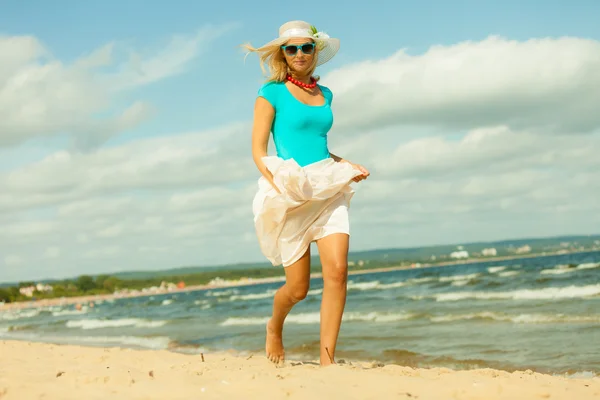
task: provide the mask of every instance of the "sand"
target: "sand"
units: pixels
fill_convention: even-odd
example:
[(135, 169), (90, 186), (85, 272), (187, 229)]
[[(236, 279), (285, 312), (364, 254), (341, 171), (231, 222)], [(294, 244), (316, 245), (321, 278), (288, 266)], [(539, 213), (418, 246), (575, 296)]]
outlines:
[(314, 363), (303, 363), (288, 361), (281, 367), (272, 366), (260, 353), (243, 357), (225, 353), (209, 353), (202, 355), (187, 355), (165, 351), (86, 347), (14, 341), (0, 341), (0, 400), (56, 399), (66, 400), (73, 399), (162, 399), (326, 399), (416, 399), (421, 400), (474, 399), (560, 399), (571, 400), (600, 399), (600, 378), (578, 379), (551, 376), (525, 371), (511, 373), (488, 369), (465, 371), (454, 371), (447, 369), (416, 369), (400, 366), (349, 362), (345, 364), (322, 368)]

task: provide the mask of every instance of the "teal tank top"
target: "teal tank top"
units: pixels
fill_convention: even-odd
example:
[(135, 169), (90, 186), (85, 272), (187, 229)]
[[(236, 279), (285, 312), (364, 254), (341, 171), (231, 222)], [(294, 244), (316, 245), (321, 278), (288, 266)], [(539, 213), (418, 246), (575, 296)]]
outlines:
[(266, 99), (274, 108), (275, 114), (271, 129), (276, 150), (277, 156), (283, 159), (293, 159), (302, 167), (330, 157), (327, 141), (327, 135), (333, 124), (333, 117), (331, 106), (333, 94), (327, 87), (319, 86), (325, 98), (325, 103), (320, 106), (313, 106), (302, 103), (294, 97), (283, 82), (270, 82), (265, 84), (259, 89), (258, 96)]

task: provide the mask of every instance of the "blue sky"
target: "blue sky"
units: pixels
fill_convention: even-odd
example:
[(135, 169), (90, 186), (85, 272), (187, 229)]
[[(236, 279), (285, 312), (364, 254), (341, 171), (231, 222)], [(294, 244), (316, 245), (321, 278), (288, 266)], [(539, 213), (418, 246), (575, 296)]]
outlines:
[[(287, 5), (277, 1), (240, 2), (236, 1), (204, 2), (177, 0), (166, 2), (152, 2), (139, 0), (90, 2), (63, 0), (60, 7), (50, 2), (38, 1), (3, 1), (0, 25), (4, 34), (32, 34), (39, 38), (58, 59), (73, 60), (109, 42), (118, 41), (151, 50), (174, 34), (188, 34), (207, 24), (236, 24), (236, 28), (204, 49), (211, 58), (201, 57), (190, 65), (186, 73), (145, 88), (140, 93), (160, 110), (157, 116), (120, 139), (133, 135), (160, 135), (174, 131), (183, 131), (219, 125), (226, 119), (244, 120), (252, 116), (246, 98), (253, 94), (262, 77), (254, 58), (249, 58), (247, 64), (243, 64), (238, 44), (248, 41), (258, 45), (276, 36), (279, 25), (290, 19), (307, 20), (341, 38), (342, 46), (339, 55), (321, 70), (321, 74), (349, 62), (385, 57), (394, 51), (405, 47), (409, 53), (420, 53), (433, 45), (446, 45), (468, 40), (480, 40), (490, 35), (498, 35), (517, 40), (546, 37), (569, 36), (599, 38), (600, 31), (596, 16), (600, 14), (600, 3), (593, 1), (491, 1), (375, 1), (348, 3), (341, 1), (323, 2), (305, 7), (308, 11), (300, 11), (296, 5)], [(223, 107), (223, 103), (234, 104), (236, 108)]]
[[(0, 46), (5, 46), (7, 82), (33, 82), (29, 88), (0, 92), (6, 126), (0, 124), (0, 204), (7, 210), (0, 217), (7, 233), (0, 237), (0, 281), (127, 269), (159, 268), (261, 260), (248, 211), (256, 179), (247, 147), (253, 100), (262, 78), (256, 57), (251, 55), (244, 64), (240, 43), (261, 44), (274, 38), (280, 24), (291, 19), (304, 19), (342, 41), (341, 51), (317, 72), (334, 91), (336, 123), (331, 140), (334, 152), (345, 152), (376, 172), (353, 208), (353, 249), (402, 246), (575, 233), (594, 233), (600, 223), (586, 216), (599, 210), (585, 199), (597, 194), (597, 185), (588, 184), (595, 162), (577, 164), (598, 141), (598, 122), (594, 115), (600, 3), (592, 1), (432, 1), (410, 2), (371, 1), (352, 4), (339, 1), (309, 4), (304, 9), (274, 1), (241, 2), (147, 1), (60, 2), (0, 0)], [(555, 184), (560, 178), (569, 181), (573, 192), (585, 187), (588, 193), (566, 198)], [(100, 67), (82, 67), (94, 53), (102, 60)], [(26, 116), (37, 110), (51, 110), (38, 121)], [(370, 99), (356, 96), (379, 86)], [(155, 72), (148, 83), (138, 69)], [(219, 160), (229, 165), (222, 171), (213, 167)], [(238, 200), (218, 201), (227, 194)], [(392, 200), (379, 203), (384, 194)], [(18, 37), (22, 44), (10, 47)]]

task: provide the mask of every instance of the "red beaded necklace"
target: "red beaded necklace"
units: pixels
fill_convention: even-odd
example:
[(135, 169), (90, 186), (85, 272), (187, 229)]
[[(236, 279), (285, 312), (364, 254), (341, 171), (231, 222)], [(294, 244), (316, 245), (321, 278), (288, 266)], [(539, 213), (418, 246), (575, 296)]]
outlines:
[(315, 79), (311, 76), (310, 81), (311, 79), (311, 83), (308, 84), (300, 81), (294, 78), (290, 75), (288, 73), (287, 78), (287, 80), (292, 83), (300, 87), (311, 89), (316, 87), (317, 83)]

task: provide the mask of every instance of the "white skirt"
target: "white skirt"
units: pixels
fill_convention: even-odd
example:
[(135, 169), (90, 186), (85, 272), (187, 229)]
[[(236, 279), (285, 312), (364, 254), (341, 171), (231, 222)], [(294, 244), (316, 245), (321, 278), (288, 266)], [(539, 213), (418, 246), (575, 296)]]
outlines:
[(354, 192), (350, 185), (353, 178), (362, 173), (349, 164), (336, 162), (330, 158), (302, 167), (292, 159), (286, 160), (273, 156), (269, 156), (262, 159), (266, 167), (273, 174), (275, 186), (281, 191), (281, 195), (273, 188), (267, 179), (261, 176), (258, 181), (258, 189), (253, 202), (254, 223), (261, 251), (274, 266), (279, 265), (288, 266), (299, 260), (304, 254), (312, 242), (334, 233), (349, 233), (348, 209)]

